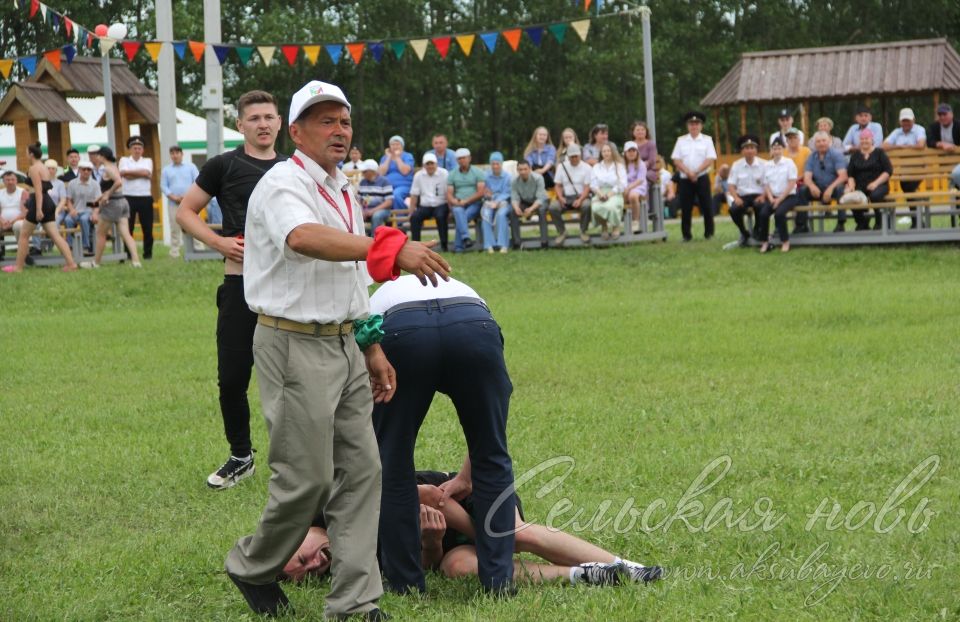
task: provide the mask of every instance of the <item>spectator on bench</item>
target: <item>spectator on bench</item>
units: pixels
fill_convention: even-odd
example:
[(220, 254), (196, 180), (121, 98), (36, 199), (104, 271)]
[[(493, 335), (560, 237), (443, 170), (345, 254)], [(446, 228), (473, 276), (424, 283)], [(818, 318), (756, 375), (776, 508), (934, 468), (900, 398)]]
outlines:
[(455, 153), (459, 167), (448, 173), (446, 199), (454, 216), (455, 226), (454, 252), (462, 252), (470, 249), (474, 246), (474, 242), (470, 237), (469, 223), (478, 219), (480, 212), (481, 202), (484, 195), (484, 175), (478, 168), (471, 166), (471, 151), (466, 148), (458, 148)]
[(509, 226), (509, 214), (511, 210), (511, 176), (502, 169), (504, 158), (501, 152), (497, 151), (491, 154), (489, 159), (490, 169), (485, 178), (484, 201), (481, 210), (483, 241), (484, 248), (488, 254), (497, 250), (501, 253), (508, 253), (510, 231)]
[(568, 127), (562, 131), (559, 145), (557, 149), (557, 155), (556, 160), (558, 169), (560, 163), (565, 161), (568, 155), (568, 150), (571, 145), (581, 146), (579, 139), (576, 133), (573, 129)]
[(626, 186), (624, 190), (624, 197), (630, 208), (633, 221), (634, 233), (639, 233), (641, 226), (641, 205), (645, 205), (648, 193), (647, 170), (644, 162), (640, 155), (638, 145), (633, 141), (627, 141), (624, 145), (624, 155), (626, 175)]
[(590, 142), (582, 148), (582, 156), (585, 162), (592, 166), (598, 163), (601, 159), (601, 149), (604, 144), (611, 144), (615, 150), (617, 145), (609, 141), (609, 128), (607, 124), (602, 123), (598, 123), (591, 129), (590, 136)]
[[(20, 230), (26, 216), (26, 204), (28, 197), (28, 193), (18, 186), (16, 173), (10, 169), (2, 173), (3, 190), (0, 190), (0, 237), (8, 231), (12, 232), (15, 239), (19, 239)], [(5, 256), (5, 245), (0, 239), (0, 260)]]
[(512, 211), (510, 215), (513, 249), (519, 249), (522, 243), (521, 230), (521, 220), (528, 220), (534, 212), (538, 213), (539, 219), (541, 248), (546, 248), (548, 244), (547, 239), (546, 211), (547, 201), (543, 177), (533, 171), (528, 161), (522, 160), (517, 163), (517, 178), (513, 179), (511, 185), (511, 197)]
[[(627, 174), (622, 159), (612, 143), (607, 142), (603, 145), (600, 152), (601, 160), (593, 168), (590, 184), (594, 197), (591, 207), (593, 222), (601, 227), (601, 236), (603, 240), (616, 239), (620, 238), (621, 217), (624, 205), (623, 194), (627, 184)], [(607, 228), (612, 229), (612, 234)]]
[(712, 190), (711, 205), (711, 209), (714, 216), (719, 216), (723, 205), (727, 204), (728, 187), (729, 183), (730, 165), (724, 164), (719, 167), (715, 176)]
[(387, 178), (379, 174), (379, 168), (375, 160), (369, 159), (360, 163), (358, 170), (361, 171), (362, 177), (358, 185), (358, 194), (363, 206), (363, 220), (370, 223), (369, 236), (373, 236), (376, 228), (386, 223), (391, 215), (391, 208), (394, 203), (394, 190)]
[(415, 160), (412, 154), (404, 150), (405, 144), (404, 139), (396, 134), (389, 139), (389, 144), (380, 160), (380, 174), (388, 179), (394, 190), (394, 204), (398, 209), (406, 206), (405, 200), (409, 195), (414, 173)]
[(437, 163), (439, 167), (449, 172), (453, 170), (457, 167), (457, 161), (454, 153), (448, 149), (448, 138), (442, 133), (433, 134), (432, 141), (432, 149), (426, 152), (437, 156)]
[(630, 132), (632, 140), (637, 144), (639, 155), (646, 167), (648, 184), (656, 183), (657, 179), (656, 173), (654, 172), (656, 161), (658, 154), (655, 142), (649, 138), (649, 129), (647, 125), (644, 121), (635, 120), (630, 127)]
[[(814, 134), (815, 151), (810, 155), (805, 163), (800, 198), (800, 205), (808, 205), (812, 200), (819, 201), (824, 205), (830, 205), (833, 200), (839, 201), (843, 194), (847, 178), (847, 162), (841, 151), (832, 147), (831, 137), (827, 132), (819, 131)], [(838, 212), (838, 222), (833, 232), (841, 232), (845, 230), (846, 213), (841, 208)], [(798, 212), (797, 220), (801, 219)]]
[(749, 243), (751, 235), (744, 222), (744, 217), (748, 209), (752, 209), (757, 223), (759, 223), (759, 210), (757, 205), (764, 192), (764, 175), (767, 162), (757, 156), (759, 144), (759, 137), (750, 134), (739, 137), (737, 144), (743, 157), (735, 161), (730, 170), (727, 189), (731, 197), (731, 203), (729, 210), (731, 218), (740, 232), (739, 245), (745, 248)]
[[(838, 150), (841, 154), (844, 152), (842, 139), (831, 134), (834, 128), (834, 122), (828, 117), (822, 117), (816, 120), (815, 126), (817, 132), (825, 132), (830, 139), (830, 148)], [(812, 136), (808, 141), (807, 145), (811, 152), (815, 150), (815, 136)]]
[(774, 215), (776, 227), (782, 244), (781, 251), (786, 252), (790, 251), (789, 232), (786, 221), (787, 213), (797, 205), (797, 183), (798, 173), (794, 161), (784, 156), (784, 144), (778, 136), (770, 146), (771, 159), (766, 165), (764, 175), (764, 195), (757, 205), (760, 211), (757, 228), (762, 245), (760, 250), (761, 254), (768, 252), (770, 246), (769, 237), (769, 218)]
[[(44, 164), (50, 173), (52, 187), (48, 193), (56, 205), (55, 212), (55, 221), (58, 231), (64, 220), (67, 213), (67, 196), (65, 183), (57, 177), (59, 166), (57, 161), (51, 158), (46, 160)], [(72, 249), (72, 234), (67, 236), (67, 243)]]
[(66, 151), (67, 165), (64, 172), (59, 178), (64, 184), (68, 184), (71, 180), (76, 179), (79, 175), (79, 168), (80, 156), (78, 150), (75, 148), (71, 148)]
[(438, 166), (437, 155), (430, 153), (425, 153), (422, 158), (423, 168), (415, 174), (410, 192), (411, 210), (410, 224), (411, 228), (411, 237), (413, 241), (420, 241), (422, 226), (425, 219), (432, 218), (436, 219), (440, 248), (444, 252), (448, 252), (448, 217), (449, 213), (446, 198), (448, 171)]
[[(778, 122), (780, 129), (770, 135), (768, 144), (772, 145), (774, 139), (780, 137), (785, 146), (787, 143), (787, 130), (793, 127), (794, 118), (790, 109), (784, 108), (780, 110), (778, 117)], [(802, 144), (803, 136), (801, 131), (800, 138)]]
[[(927, 145), (926, 130), (920, 125), (915, 123), (915, 116), (911, 108), (902, 108), (899, 114), (900, 127), (893, 130), (884, 142), (882, 148), (886, 151), (893, 149), (903, 149), (924, 150)], [(921, 180), (900, 180), (901, 190), (905, 193), (915, 193), (921, 184)], [(911, 228), (918, 228), (917, 207), (909, 208), (913, 214), (911, 218)]]
[[(802, 173), (805, 169), (806, 163), (812, 151), (807, 146), (802, 144), (801, 139), (802, 134), (798, 128), (789, 128), (786, 132), (786, 148), (783, 155), (790, 158), (794, 163), (798, 173), (797, 189), (799, 191), (803, 184)], [(804, 233), (808, 233), (809, 229), (807, 223), (808, 216), (806, 212), (797, 212), (793, 234)]]
[[(884, 151), (874, 146), (874, 134), (868, 130), (863, 130), (859, 138), (859, 149), (851, 155), (848, 167), (847, 191), (859, 190), (866, 195), (870, 204), (882, 201), (889, 192), (889, 179), (893, 172), (892, 162)], [(869, 229), (869, 214), (867, 210), (856, 210), (853, 215), (857, 223), (856, 230), (860, 231)], [(882, 225), (882, 214), (880, 210), (875, 210), (875, 218), (874, 229), (880, 229)]]
[(524, 150), (524, 159), (529, 162), (534, 173), (541, 175), (544, 179), (545, 188), (550, 189), (554, 187), (554, 174), (556, 158), (556, 150), (549, 135), (548, 131), (545, 127), (541, 126), (535, 129), (531, 138)]
[(864, 130), (869, 130), (873, 138), (873, 145), (881, 145), (884, 135), (882, 127), (879, 123), (872, 121), (872, 114), (869, 107), (862, 105), (856, 109), (855, 122), (848, 130), (843, 140), (844, 152), (850, 154), (858, 150), (860, 138)]
[[(94, 228), (95, 224), (92, 219), (94, 209), (101, 194), (100, 186), (93, 178), (93, 165), (88, 159), (78, 163), (79, 176), (68, 183), (67, 188), (67, 212), (64, 223), (67, 228), (72, 228), (79, 225), (81, 229), (84, 255), (92, 255), (94, 251)], [(68, 237), (68, 243), (72, 242), (72, 233)]]
[(656, 163), (655, 170), (658, 176), (658, 184), (660, 187), (664, 213), (664, 217), (675, 218), (679, 210), (679, 199), (676, 192), (676, 183), (674, 179), (675, 174), (669, 169), (662, 155), (658, 155)]
[(555, 239), (555, 245), (562, 246), (566, 238), (565, 225), (562, 215), (564, 210), (579, 210), (580, 237), (582, 242), (589, 243), (591, 238), (587, 232), (591, 218), (590, 182), (592, 175), (592, 168), (581, 159), (581, 147), (576, 144), (570, 144), (566, 149), (567, 159), (559, 161), (555, 182), (556, 198), (549, 204), (549, 211), (558, 233)]
[(952, 107), (947, 103), (940, 103), (937, 108), (937, 120), (930, 125), (927, 131), (927, 146), (932, 149), (937, 149), (949, 152), (953, 152), (960, 148), (960, 124), (955, 122)]

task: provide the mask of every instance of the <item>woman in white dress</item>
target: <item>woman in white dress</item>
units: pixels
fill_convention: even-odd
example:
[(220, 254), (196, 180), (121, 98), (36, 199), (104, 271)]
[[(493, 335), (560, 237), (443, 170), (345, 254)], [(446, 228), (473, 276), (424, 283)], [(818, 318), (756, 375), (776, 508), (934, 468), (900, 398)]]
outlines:
[(622, 159), (612, 143), (608, 142), (602, 145), (600, 153), (601, 159), (593, 168), (590, 186), (593, 193), (592, 212), (593, 224), (601, 227), (601, 238), (608, 241), (611, 237), (608, 227), (612, 229), (612, 238), (616, 239), (620, 237), (621, 231), (621, 221), (624, 204), (623, 193), (627, 184), (627, 174)]

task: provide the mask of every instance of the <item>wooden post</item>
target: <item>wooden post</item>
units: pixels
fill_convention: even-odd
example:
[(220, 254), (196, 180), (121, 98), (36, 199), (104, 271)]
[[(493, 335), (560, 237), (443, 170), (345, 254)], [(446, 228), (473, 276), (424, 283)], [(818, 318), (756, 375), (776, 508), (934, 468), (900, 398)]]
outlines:
[(747, 108), (746, 104), (740, 104), (740, 131), (741, 135), (747, 134)]
[(714, 130), (715, 128), (714, 137), (715, 148), (718, 154), (722, 152), (721, 148), (720, 127), (720, 122), (719, 109), (714, 107), (713, 112)]
[(114, 114), (116, 143), (116, 151), (115, 155), (118, 160), (121, 156), (126, 154), (126, 143), (130, 136), (128, 102), (126, 96), (119, 96), (115, 95), (113, 99), (114, 105)]
[(933, 106), (934, 118), (936, 118), (936, 109), (940, 103), (941, 94), (939, 90), (933, 92)]
[(162, 158), (158, 126), (154, 124), (140, 123), (141, 136), (145, 144), (145, 156), (151, 158), (153, 164), (153, 168), (151, 182), (151, 193), (155, 201), (160, 197), (160, 178)]
[(810, 135), (811, 135), (809, 130), (810, 124), (809, 117), (810, 105), (810, 101), (805, 101), (802, 106), (801, 125), (801, 130), (806, 138), (809, 140)]
[(14, 121), (16, 157), (16, 168), (22, 172), (26, 173), (30, 165), (30, 160), (27, 151), (27, 146), (35, 143), (39, 141), (38, 123), (34, 119), (21, 118)]
[(757, 135), (761, 144), (758, 148), (758, 153), (764, 153), (764, 150), (768, 148), (767, 138), (764, 132), (762, 111), (762, 107), (759, 103), (757, 106), (757, 121), (759, 128)]
[(723, 120), (726, 131), (725, 136), (724, 144), (725, 150), (727, 154), (733, 153), (731, 145), (731, 126), (729, 118), (729, 111), (727, 107), (723, 107)]
[(66, 167), (66, 150), (70, 148), (70, 140), (69, 123), (47, 122), (47, 144), (48, 157), (55, 159), (62, 165)]

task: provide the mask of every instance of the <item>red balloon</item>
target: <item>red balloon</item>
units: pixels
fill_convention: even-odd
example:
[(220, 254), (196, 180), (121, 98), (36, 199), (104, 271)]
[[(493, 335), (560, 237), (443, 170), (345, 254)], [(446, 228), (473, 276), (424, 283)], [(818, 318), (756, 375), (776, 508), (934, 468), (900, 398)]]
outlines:
[(104, 24), (100, 24), (95, 27), (95, 31), (96, 36), (101, 37), (106, 37), (108, 32), (108, 26)]

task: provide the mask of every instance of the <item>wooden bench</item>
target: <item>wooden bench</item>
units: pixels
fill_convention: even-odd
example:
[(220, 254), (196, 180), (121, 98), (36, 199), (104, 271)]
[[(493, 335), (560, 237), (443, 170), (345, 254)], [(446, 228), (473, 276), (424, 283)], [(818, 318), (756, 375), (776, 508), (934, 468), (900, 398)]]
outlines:
[[(62, 225), (58, 228), (61, 235), (65, 240), (68, 234), (73, 234), (73, 241), (71, 247), (71, 253), (75, 262), (79, 264), (84, 259), (81, 236), (82, 232), (79, 225), (68, 229)], [(17, 242), (13, 237), (12, 230), (5, 230), (0, 235), (0, 244), (4, 245), (5, 255), (0, 265), (12, 265), (16, 262)], [(37, 266), (54, 266), (66, 264), (65, 258), (60, 253), (43, 255), (32, 255), (31, 264)], [(44, 238), (48, 237), (45, 231), (38, 226), (32, 234)], [(8, 236), (12, 242), (7, 242)]]
[(890, 183), (891, 187), (891, 193), (903, 193), (902, 182), (920, 182), (917, 192), (929, 192), (946, 191), (950, 189), (950, 174), (960, 163), (960, 151), (948, 152), (935, 149), (891, 149), (886, 152), (893, 166), (893, 172)]

